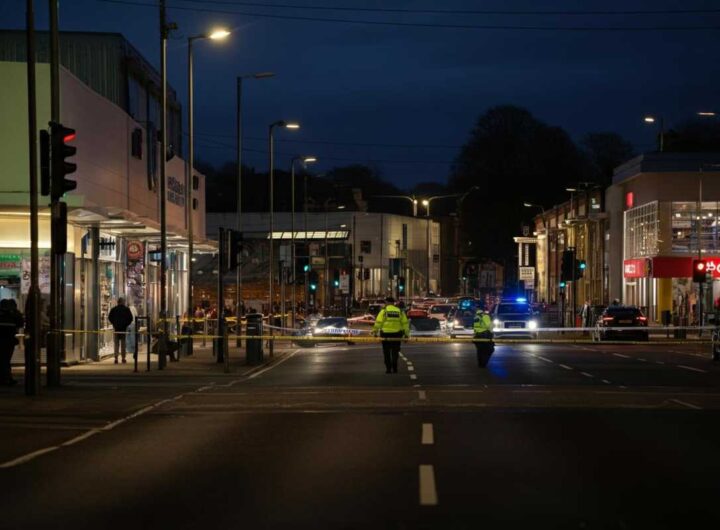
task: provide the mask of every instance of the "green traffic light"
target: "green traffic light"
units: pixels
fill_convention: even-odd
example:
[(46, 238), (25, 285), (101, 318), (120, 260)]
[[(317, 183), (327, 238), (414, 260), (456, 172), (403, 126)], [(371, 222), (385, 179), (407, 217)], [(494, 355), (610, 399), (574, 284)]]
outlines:
[(303, 271), (305, 272), (309, 272), (310, 270), (310, 265), (306, 264), (303, 267)]

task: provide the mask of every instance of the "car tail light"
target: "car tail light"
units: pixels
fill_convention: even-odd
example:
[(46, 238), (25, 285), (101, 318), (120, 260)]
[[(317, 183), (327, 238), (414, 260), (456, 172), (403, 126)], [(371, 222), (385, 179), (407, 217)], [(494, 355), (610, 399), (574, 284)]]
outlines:
[(604, 317), (602, 318), (603, 324), (607, 325), (614, 321), (614, 317)]

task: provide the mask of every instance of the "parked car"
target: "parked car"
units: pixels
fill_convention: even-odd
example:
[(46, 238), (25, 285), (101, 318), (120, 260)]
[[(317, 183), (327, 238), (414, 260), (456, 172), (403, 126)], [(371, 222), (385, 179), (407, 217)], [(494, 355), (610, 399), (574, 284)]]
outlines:
[[(345, 337), (350, 338), (360, 333), (359, 330), (350, 328), (347, 318), (343, 317), (326, 317), (320, 319), (313, 325), (308, 326), (294, 333), (294, 336), (299, 337), (294, 342), (300, 346), (305, 347), (312, 347), (318, 343), (312, 339), (327, 337)], [(348, 339), (347, 344), (351, 345), (355, 343)]]
[(605, 309), (597, 320), (595, 335), (596, 340), (629, 339), (648, 341), (649, 337), (647, 318), (645, 317), (640, 309), (634, 306), (610, 306)]
[(474, 309), (464, 309), (457, 307), (448, 318), (448, 322), (446, 326), (446, 333), (452, 338), (459, 336), (466, 336), (474, 334), (473, 327), (476, 310)]
[(440, 337), (444, 336), (439, 319), (424, 317), (426, 318), (416, 318), (410, 319), (410, 337)]

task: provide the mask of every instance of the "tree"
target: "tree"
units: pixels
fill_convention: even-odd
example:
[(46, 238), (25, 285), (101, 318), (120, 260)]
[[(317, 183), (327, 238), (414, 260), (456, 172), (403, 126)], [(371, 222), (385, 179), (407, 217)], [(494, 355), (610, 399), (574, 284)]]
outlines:
[(509, 258), (515, 254), (516, 246), (512, 238), (520, 234), (522, 222), (530, 213), (522, 204), (527, 201), (547, 207), (567, 199), (565, 188), (568, 184), (589, 179), (590, 168), (585, 157), (562, 128), (545, 125), (525, 109), (506, 105), (491, 108), (477, 120), (468, 140), (457, 157), (449, 179), (449, 187), (456, 192), (464, 192), (476, 185), (480, 188), (479, 192), (468, 195), (460, 213), (463, 247), (460, 253), (481, 257)]
[(609, 186), (612, 182), (612, 178), (614, 169), (635, 156), (634, 150), (632, 144), (624, 139), (619, 134), (611, 132), (588, 133), (581, 141), (581, 145), (592, 167), (593, 176), (592, 180), (604, 187)]

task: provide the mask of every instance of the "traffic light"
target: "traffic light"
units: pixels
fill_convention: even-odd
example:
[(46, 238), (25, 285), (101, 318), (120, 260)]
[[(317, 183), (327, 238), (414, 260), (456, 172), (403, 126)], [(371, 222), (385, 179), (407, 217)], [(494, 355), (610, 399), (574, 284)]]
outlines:
[(565, 281), (561, 281), (559, 284), (560, 289), (564, 289), (566, 286), (567, 285)]
[(64, 177), (75, 172), (77, 168), (76, 164), (66, 161), (66, 158), (74, 156), (77, 150), (76, 147), (68, 144), (76, 138), (76, 130), (65, 127), (61, 124), (54, 122), (50, 122), (50, 141), (51, 147), (50, 152), (51, 156), (50, 173), (50, 194), (52, 202), (60, 200), (64, 194), (75, 189), (77, 185), (76, 181), (67, 179)]
[(239, 255), (242, 251), (242, 247), (243, 237), (242, 233), (235, 230), (228, 230), (225, 232), (226, 236), (226, 243), (225, 250), (226, 248), (225, 266), (226, 270), (234, 270), (238, 265), (239, 259)]
[(706, 283), (706, 278), (707, 268), (705, 260), (697, 259), (693, 261), (693, 282), (702, 283)]
[(405, 290), (405, 278), (403, 277), (398, 277), (398, 293), (400, 294), (404, 294)]
[(565, 249), (562, 254), (561, 269), (560, 281), (563, 282), (572, 281), (574, 278), (573, 270), (575, 262), (575, 254), (574, 250)]
[(583, 278), (587, 265), (585, 260), (576, 260), (576, 266), (575, 279), (578, 279)]
[(318, 286), (318, 276), (317, 271), (311, 270), (309, 273), (309, 287), (310, 291), (316, 291)]
[(339, 288), (340, 284), (340, 271), (336, 269), (333, 273), (333, 287), (335, 288)]

